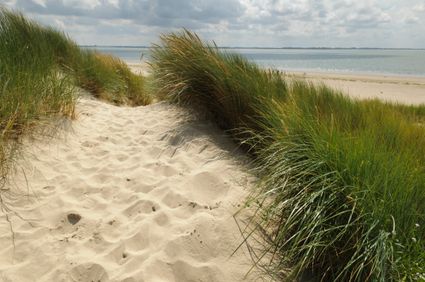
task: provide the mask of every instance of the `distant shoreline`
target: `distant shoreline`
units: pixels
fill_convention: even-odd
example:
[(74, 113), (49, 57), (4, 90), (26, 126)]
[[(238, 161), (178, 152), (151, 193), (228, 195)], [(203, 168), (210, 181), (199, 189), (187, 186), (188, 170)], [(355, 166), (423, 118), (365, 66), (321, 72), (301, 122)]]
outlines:
[[(310, 72), (343, 73), (350, 75), (369, 75), (415, 77), (425, 77), (425, 50), (415, 49), (323, 49), (318, 48), (312, 49), (298, 49), (292, 48), (282, 49), (272, 49), (248, 48), (244, 47), (242, 49), (223, 47), (220, 51), (231, 53), (237, 53), (242, 56), (262, 67), (277, 69), (281, 71), (300, 72)], [(152, 50), (145, 46), (138, 47), (132, 46), (123, 47), (119, 46), (108, 46), (104, 47), (96, 46), (84, 47), (89, 50), (95, 50), (103, 53), (115, 55), (125, 61), (129, 61), (135, 64), (142, 62), (149, 61)]]
[(399, 80), (405, 80), (414, 82), (425, 80), (425, 74), (411, 74), (391, 73), (367, 71), (357, 71), (339, 70), (335, 70), (303, 69), (285, 69), (279, 71), (286, 73), (294, 73), (301, 74), (305, 73), (310, 74), (318, 74), (325, 75), (330, 77), (334, 76), (335, 77), (366, 77), (373, 80), (374, 78), (380, 80), (384, 78), (389, 81), (394, 79)]
[(418, 105), (425, 104), (425, 77), (420, 77), (397, 75), (384, 75), (359, 73), (354, 74), (319, 72), (310, 72), (288, 71), (286, 74), (295, 78), (305, 79), (314, 83), (323, 83), (335, 89), (339, 90), (353, 98), (358, 99), (372, 99), (376, 98), (383, 101), (413, 105)]
[[(399, 80), (411, 81), (411, 84), (417, 84), (420, 80), (419, 84), (422, 84), (422, 81), (425, 81), (425, 74), (409, 74), (391, 73), (387, 73), (360, 71), (347, 71), (329, 70), (307, 69), (288, 69), (280, 69), (278, 70), (284, 73), (289, 73), (296, 74), (300, 75), (304, 73), (309, 74), (318, 74), (325, 75), (331, 77), (365, 77), (370, 78), (367, 80), (376, 80), (380, 81), (382, 77), (383, 79), (389, 82), (394, 79)], [(138, 67), (144, 66), (143, 69), (145, 73), (148, 62), (145, 60), (141, 61), (131, 60), (124, 60), (125, 63), (131, 67), (140, 68)]]
[[(286, 76), (298, 79), (305, 79), (317, 84), (323, 83), (335, 89), (339, 90), (353, 98), (358, 99), (371, 99), (376, 98), (384, 101), (414, 105), (418, 105), (425, 104), (425, 77), (413, 76), (361, 73), (328, 72), (289, 70), (283, 72)], [(134, 73), (139, 74), (148, 75), (150, 71), (147, 62), (139, 63), (132, 61), (126, 61), (127, 64)]]
[[(424, 51), (425, 48), (391, 48), (369, 47), (249, 47), (233, 46), (235, 47), (229, 46), (218, 46), (219, 49), (248, 49), (283, 50), (413, 50)], [(79, 47), (86, 48), (120, 48), (147, 49), (151, 48), (150, 46), (140, 45), (129, 46), (123, 45), (124, 46), (116, 45), (79, 45)]]

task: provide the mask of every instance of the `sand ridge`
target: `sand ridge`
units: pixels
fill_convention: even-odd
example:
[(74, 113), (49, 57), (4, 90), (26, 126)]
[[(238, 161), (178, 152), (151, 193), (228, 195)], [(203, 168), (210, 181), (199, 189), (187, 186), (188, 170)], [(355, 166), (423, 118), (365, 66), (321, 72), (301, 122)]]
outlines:
[[(2, 193), (14, 212), (2, 212), (0, 216), (0, 281), (241, 281), (258, 281), (255, 274), (245, 277), (252, 264), (245, 246), (240, 248), (233, 257), (229, 256), (243, 239), (232, 215), (238, 210), (254, 181), (242, 164), (245, 160), (223, 133), (208, 122), (199, 120), (191, 113), (179, 107), (163, 103), (137, 108), (117, 107), (83, 97), (78, 104), (78, 119), (72, 123), (72, 131), (63, 138), (26, 143), (27, 158), (19, 163), (24, 170), (18, 169), (12, 181), (9, 193)], [(29, 191), (26, 196), (12, 194), (18, 188)], [(14, 247), (11, 241), (11, 225), (14, 233)]]

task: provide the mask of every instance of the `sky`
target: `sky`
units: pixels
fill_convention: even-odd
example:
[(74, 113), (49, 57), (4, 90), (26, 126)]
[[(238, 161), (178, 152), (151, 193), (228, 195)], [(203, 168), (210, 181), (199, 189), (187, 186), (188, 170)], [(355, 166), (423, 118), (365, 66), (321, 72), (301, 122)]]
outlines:
[(213, 40), (220, 46), (243, 47), (357, 47), (412, 48), (425, 48), (425, 0), (0, 0), (4, 6), (21, 11), (27, 16), (44, 24), (56, 27), (64, 31), (81, 45), (149, 46), (153, 43), (158, 43), (159, 35), (177, 31), (185, 28), (195, 32), (205, 40)]

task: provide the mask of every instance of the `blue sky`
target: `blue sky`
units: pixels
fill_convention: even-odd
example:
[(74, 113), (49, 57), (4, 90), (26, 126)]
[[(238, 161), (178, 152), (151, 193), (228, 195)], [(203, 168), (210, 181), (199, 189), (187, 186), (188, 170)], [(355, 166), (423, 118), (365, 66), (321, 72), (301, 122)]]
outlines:
[(425, 0), (293, 0), (188, 0), (184, 1), (174, 0), (1, 0), (5, 6), (22, 11), (26, 15), (43, 23), (62, 29), (80, 44), (115, 45), (149, 45), (153, 42), (157, 42), (159, 34), (178, 30), (184, 27), (198, 33), (201, 37), (211, 40), (222, 46), (265, 46), (269, 47), (296, 46), (356, 47), (425, 48)]

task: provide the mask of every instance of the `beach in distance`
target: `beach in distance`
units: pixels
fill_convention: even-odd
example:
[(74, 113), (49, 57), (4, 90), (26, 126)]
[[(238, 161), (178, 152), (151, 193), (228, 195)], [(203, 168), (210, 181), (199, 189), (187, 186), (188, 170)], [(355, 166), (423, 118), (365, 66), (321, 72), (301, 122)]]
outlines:
[(415, 105), (425, 104), (425, 77), (412, 76), (366, 74), (352, 74), (342, 73), (320, 72), (287, 72), (288, 75), (297, 78), (305, 79), (313, 82), (317, 84), (323, 83), (335, 89), (340, 90), (351, 97), (361, 99), (372, 99), (376, 98), (384, 101)]
[[(287, 71), (283, 71), (283, 74), (292, 78), (310, 81), (318, 85), (323, 83), (353, 98), (360, 99), (379, 99), (383, 101), (413, 105), (425, 104), (425, 76), (413, 76), (390, 74), (362, 73), (356, 73), (321, 71), (298, 71), (291, 70)], [(147, 62), (140, 62), (128, 60), (126, 62), (132, 71), (138, 74), (148, 75), (150, 71)]]
[[(414, 50), (406, 49), (320, 49), (314, 48), (292, 49), (248, 48), (217, 48), (222, 52), (228, 54), (238, 54), (264, 68), (270, 68), (282, 71), (296, 71), (319, 72), (343, 73), (352, 74), (369, 74), (397, 76), (416, 76), (425, 77), (425, 50), (421, 49)], [(98, 46), (94, 47), (82, 47), (85, 49), (98, 51), (102, 53), (109, 54), (116, 56), (127, 62), (134, 63), (138, 63), (141, 61), (150, 61), (152, 57), (152, 48), (145, 47), (107, 46)]]
[[(254, 62), (266, 69), (270, 68), (279, 70), (289, 76), (308, 80), (317, 83), (324, 83), (352, 97), (364, 99), (377, 98), (385, 101), (416, 105), (425, 103), (425, 50), (371, 49), (279, 49), (243, 48), (223, 48), (222, 51), (229, 53), (237, 53)], [(146, 47), (116, 47), (98, 46), (85, 48), (116, 56), (123, 60), (137, 73), (147, 74), (149, 70), (148, 62), (151, 56), (151, 50)]]

